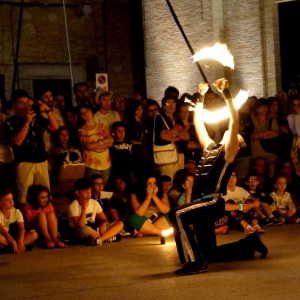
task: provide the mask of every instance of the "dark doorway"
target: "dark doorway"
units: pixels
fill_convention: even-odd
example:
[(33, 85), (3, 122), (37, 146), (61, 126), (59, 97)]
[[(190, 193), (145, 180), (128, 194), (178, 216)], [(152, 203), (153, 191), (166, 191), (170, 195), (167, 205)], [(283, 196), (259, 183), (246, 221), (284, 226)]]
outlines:
[(34, 99), (38, 99), (40, 97), (40, 93), (41, 89), (44, 90), (44, 87), (45, 88), (49, 89), (52, 93), (53, 97), (54, 96), (58, 94), (62, 94), (64, 96), (66, 103), (67, 107), (72, 105), (72, 100), (71, 81), (68, 79), (58, 79), (56, 80), (33, 80), (33, 95)]
[(278, 5), (279, 17), (280, 41), (281, 61), (282, 83), (282, 87), (285, 92), (289, 92), (289, 89), (296, 88), (300, 92), (300, 53), (298, 44), (300, 29), (300, 24), (299, 20), (300, 12), (300, 2), (296, 1), (291, 1), (289, 2), (281, 3)]
[(133, 79), (134, 89), (134, 93), (137, 93), (141, 95), (143, 99), (146, 99), (146, 85), (145, 68), (144, 47), (143, 24), (142, 0), (129, 0), (129, 19), (130, 23), (131, 43), (132, 61)]

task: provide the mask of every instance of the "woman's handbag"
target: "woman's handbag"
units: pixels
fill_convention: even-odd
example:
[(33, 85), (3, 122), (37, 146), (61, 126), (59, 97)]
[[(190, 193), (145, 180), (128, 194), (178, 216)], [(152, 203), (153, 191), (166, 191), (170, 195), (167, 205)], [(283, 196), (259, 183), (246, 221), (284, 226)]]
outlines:
[[(279, 137), (275, 138), (267, 139), (260, 139), (259, 141), (263, 150), (269, 153), (273, 153), (278, 155), (281, 153), (282, 149), (282, 143)], [(268, 131), (272, 130), (271, 129), (273, 117), (269, 119), (268, 127)]]
[[(154, 163), (158, 165), (163, 165), (170, 164), (174, 163), (178, 161), (178, 154), (177, 150), (176, 145), (172, 142), (166, 145), (160, 146), (155, 144), (155, 121), (154, 119), (153, 139), (153, 145)], [(170, 129), (167, 124), (163, 117), (159, 115), (162, 119), (166, 126), (169, 131)], [(155, 118), (158, 116), (156, 114)]]

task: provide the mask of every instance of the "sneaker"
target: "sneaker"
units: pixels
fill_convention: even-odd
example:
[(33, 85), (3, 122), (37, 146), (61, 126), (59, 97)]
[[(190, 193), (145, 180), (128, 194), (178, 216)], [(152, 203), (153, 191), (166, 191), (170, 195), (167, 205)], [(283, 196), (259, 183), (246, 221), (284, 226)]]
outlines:
[(207, 271), (208, 270), (208, 266), (207, 262), (202, 263), (196, 262), (188, 262), (184, 267), (175, 271), (176, 274), (179, 275), (190, 275), (202, 273)]
[(117, 235), (113, 237), (106, 240), (106, 242), (118, 242), (122, 240), (122, 236), (119, 232)]
[(264, 234), (266, 232), (258, 225), (256, 225), (252, 227), (256, 230), (255, 231), (261, 234)]
[(131, 235), (130, 232), (126, 232), (123, 228), (120, 233), (122, 236), (122, 237), (126, 237)]
[(146, 236), (139, 231), (135, 229), (134, 230), (132, 234), (133, 239), (134, 238)]
[(276, 219), (277, 218), (274, 217), (270, 218), (270, 221), (272, 225), (276, 225), (275, 226), (284, 224), (285, 220), (284, 218), (280, 218)]
[(91, 246), (102, 245), (102, 243), (100, 239), (95, 237), (90, 237), (89, 240), (89, 245)]
[(261, 225), (264, 226), (269, 226), (273, 224), (268, 218), (264, 218), (262, 219), (261, 220)]
[(259, 258), (263, 259), (267, 256), (268, 252), (268, 250), (266, 246), (263, 243), (260, 238), (260, 235), (258, 233), (254, 233), (246, 237), (250, 242), (251, 246), (252, 246), (254, 251), (261, 253), (261, 257)]

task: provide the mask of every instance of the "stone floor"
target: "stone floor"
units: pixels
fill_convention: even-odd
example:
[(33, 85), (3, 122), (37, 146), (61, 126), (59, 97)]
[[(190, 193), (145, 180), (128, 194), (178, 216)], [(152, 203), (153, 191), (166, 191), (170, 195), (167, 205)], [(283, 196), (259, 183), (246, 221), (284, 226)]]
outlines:
[[(71, 245), (66, 249), (47, 250), (36, 247), (32, 251), (21, 255), (5, 254), (0, 256), (0, 300), (13, 299), (152, 299), (235, 299), (300, 299), (300, 290), (299, 286), (300, 274), (300, 225), (285, 225), (265, 228), (266, 234), (261, 237), (269, 249), (269, 254), (265, 260), (256, 259), (251, 261), (211, 264), (207, 273), (189, 276), (178, 277), (173, 273), (180, 266), (173, 238), (168, 237), (165, 245), (160, 245), (159, 237), (126, 238), (120, 243), (110, 243), (94, 247)], [(218, 244), (234, 241), (244, 236), (243, 232), (232, 231), (227, 235), (218, 237)]]

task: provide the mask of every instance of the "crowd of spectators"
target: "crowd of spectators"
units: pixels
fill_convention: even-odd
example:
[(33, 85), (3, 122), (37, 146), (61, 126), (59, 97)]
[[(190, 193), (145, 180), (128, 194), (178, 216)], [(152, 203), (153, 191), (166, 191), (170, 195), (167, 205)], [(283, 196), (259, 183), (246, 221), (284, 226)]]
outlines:
[[(179, 91), (174, 87), (167, 87), (160, 104), (152, 99), (143, 100), (140, 95), (135, 94), (128, 98), (123, 95), (97, 89), (89, 96), (86, 83), (74, 84), (75, 106), (67, 105), (63, 93), (53, 95), (50, 89), (40, 89), (36, 100), (22, 90), (14, 91), (9, 101), (0, 93), (0, 245), (5, 246), (11, 245), (14, 252), (21, 253), (36, 239), (46, 248), (67, 247), (59, 236), (56, 207), (50, 203), (56, 196), (52, 189), (57, 180), (57, 170), (70, 165), (84, 165), (84, 178), (78, 178), (67, 213), (72, 238), (78, 242), (87, 241), (91, 246), (108, 241), (120, 241), (122, 236), (165, 235), (171, 230), (168, 214), (171, 208), (188, 203), (192, 200), (194, 178), (197, 172), (197, 165), (202, 153), (193, 122), (193, 113), (188, 102), (184, 101), (185, 96), (192, 101), (194, 96), (186, 93), (179, 98)], [(226, 215), (215, 224), (216, 233), (225, 234), (231, 228), (241, 228), (247, 234), (254, 232), (264, 233), (264, 225), (280, 225), (285, 222), (298, 223), (297, 213), (300, 203), (300, 191), (298, 187), (300, 180), (300, 96), (297, 90), (291, 90), (289, 95), (280, 90), (272, 97), (266, 98), (249, 97), (239, 111), (239, 133), (243, 139), (237, 158), (237, 166), (227, 186)], [(153, 161), (153, 142), (158, 145), (176, 143), (178, 153), (178, 162), (157, 166)], [(205, 124), (209, 135), (218, 144), (228, 125), (226, 120), (215, 124)], [(223, 106), (223, 101), (210, 89), (206, 95), (204, 104), (206, 109), (212, 111)], [(5, 232), (13, 232), (7, 224), (18, 222), (19, 234), (10, 235)], [(14, 204), (13, 198), (22, 213), (12, 211)]]

